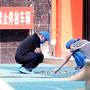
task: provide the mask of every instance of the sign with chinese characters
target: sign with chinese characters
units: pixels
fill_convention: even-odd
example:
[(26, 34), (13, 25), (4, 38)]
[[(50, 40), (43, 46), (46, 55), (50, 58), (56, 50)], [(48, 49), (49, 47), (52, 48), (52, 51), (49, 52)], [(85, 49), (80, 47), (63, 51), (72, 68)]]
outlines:
[(33, 8), (31, 7), (0, 7), (0, 29), (32, 29), (33, 27)]

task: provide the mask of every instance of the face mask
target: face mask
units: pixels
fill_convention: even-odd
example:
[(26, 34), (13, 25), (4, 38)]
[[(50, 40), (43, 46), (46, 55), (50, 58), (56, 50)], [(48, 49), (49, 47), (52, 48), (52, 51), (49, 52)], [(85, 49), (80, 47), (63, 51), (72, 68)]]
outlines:
[(40, 42), (42, 45), (45, 41), (46, 40), (40, 40)]

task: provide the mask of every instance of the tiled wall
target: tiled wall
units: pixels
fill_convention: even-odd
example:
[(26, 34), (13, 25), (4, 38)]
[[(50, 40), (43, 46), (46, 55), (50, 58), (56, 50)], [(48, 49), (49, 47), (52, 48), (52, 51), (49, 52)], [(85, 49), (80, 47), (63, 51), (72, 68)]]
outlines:
[(2, 42), (4, 43), (0, 43), (1, 44), (0, 47), (0, 63), (15, 63), (15, 57), (14, 59), (15, 55), (14, 57), (16, 49), (18, 45), (18, 42), (7, 42), (9, 43)]

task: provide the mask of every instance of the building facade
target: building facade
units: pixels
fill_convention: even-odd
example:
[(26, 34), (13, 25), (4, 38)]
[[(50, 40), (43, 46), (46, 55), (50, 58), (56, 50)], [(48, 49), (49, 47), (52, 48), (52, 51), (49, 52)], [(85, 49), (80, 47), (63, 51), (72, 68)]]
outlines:
[[(0, 63), (15, 63), (14, 56), (16, 49), (20, 42), (21, 41), (26, 37), (27, 37), (29, 33), (33, 34), (33, 31), (37, 31), (46, 30), (50, 32), (50, 36), (51, 40), (50, 39), (51, 44), (53, 47), (53, 51), (55, 56), (58, 57), (62, 57), (68, 52), (65, 47), (65, 43), (70, 39), (73, 38), (77, 38), (86, 39), (90, 40), (90, 34), (89, 30), (90, 26), (89, 24), (90, 24), (89, 6), (90, 0), (0, 0), (0, 6), (3, 7), (23, 7), (27, 7), (32, 6), (34, 10), (34, 25), (32, 30), (26, 29), (13, 29), (15, 30), (9, 29), (11, 30), (4, 29), (0, 29)], [(87, 9), (88, 11), (89, 13), (87, 13)], [(88, 17), (88, 22), (87, 20)]]

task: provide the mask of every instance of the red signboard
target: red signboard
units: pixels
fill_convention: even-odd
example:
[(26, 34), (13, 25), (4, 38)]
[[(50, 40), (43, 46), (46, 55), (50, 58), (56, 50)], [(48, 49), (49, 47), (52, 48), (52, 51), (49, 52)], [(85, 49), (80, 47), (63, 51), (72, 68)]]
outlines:
[(32, 29), (33, 27), (33, 8), (31, 7), (0, 7), (0, 29)]

